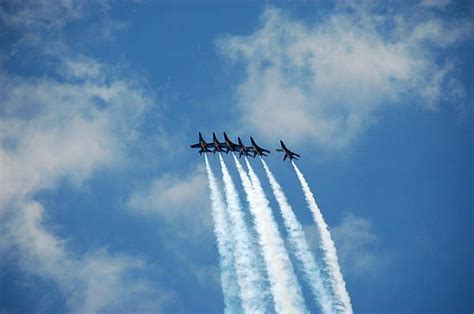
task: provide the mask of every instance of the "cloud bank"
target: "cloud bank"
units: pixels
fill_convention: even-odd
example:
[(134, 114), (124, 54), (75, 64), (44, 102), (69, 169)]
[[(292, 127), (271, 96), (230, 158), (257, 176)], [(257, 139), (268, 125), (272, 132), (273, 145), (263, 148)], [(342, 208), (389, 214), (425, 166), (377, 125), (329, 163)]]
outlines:
[(389, 260), (387, 253), (379, 250), (380, 238), (373, 232), (371, 222), (365, 218), (359, 217), (351, 213), (347, 213), (339, 224), (332, 228), (331, 231), (338, 247), (341, 263), (348, 273), (355, 277), (378, 274), (388, 266)]
[(195, 241), (202, 238), (203, 234), (208, 235), (212, 229), (212, 222), (210, 214), (207, 209), (210, 207), (206, 175), (202, 166), (198, 166), (194, 171), (184, 177), (179, 177), (175, 174), (170, 173), (164, 174), (152, 180), (147, 187), (140, 187), (133, 191), (127, 202), (130, 210), (136, 214), (160, 218), (164, 220), (166, 224), (179, 232), (173, 232), (186, 240)]
[[(366, 276), (375, 276), (379, 274), (389, 266), (391, 259), (389, 252), (380, 250), (381, 240), (378, 234), (373, 230), (371, 220), (356, 215), (351, 212), (347, 212), (339, 223), (330, 228), (331, 233), (338, 250), (338, 256), (340, 263), (345, 275), (351, 277), (356, 278)], [(310, 244), (315, 251), (318, 250), (317, 245), (319, 238), (315, 226), (309, 225), (305, 225), (304, 230)]]
[(66, 298), (68, 309), (73, 312), (90, 313), (101, 311), (158, 311), (170, 295), (144, 278), (144, 271), (151, 267), (142, 259), (109, 252), (105, 250), (91, 251), (79, 256), (68, 249), (65, 241), (46, 229), (44, 223), (45, 207), (34, 199), (37, 193), (46, 189), (53, 189), (64, 179), (79, 187), (98, 169), (116, 167), (125, 158), (127, 145), (135, 140), (137, 127), (145, 110), (153, 103), (153, 96), (133, 79), (117, 76), (107, 66), (85, 56), (62, 55), (56, 68), (61, 70), (55, 75), (36, 77), (26, 77), (4, 74), (0, 78), (0, 143), (0, 184), (2, 188), (0, 195), (0, 237), (7, 240), (1, 241), (0, 252), (13, 252), (17, 257), (16, 264), (23, 270), (44, 280), (54, 282)]
[(109, 7), (108, 0), (91, 0), (83, 1), (79, 0), (57, 1), (43, 1), (45, 0), (35, 1), (30, 0), (28, 1), (17, 1), (5, 2), (0, 8), (0, 21), (9, 27), (13, 27), (25, 30), (41, 30), (39, 29), (49, 30), (62, 28), (72, 21), (84, 18), (87, 15), (98, 10), (105, 10)]
[(412, 5), (403, 9), (379, 13), (376, 6), (369, 5), (367, 1), (356, 6), (350, 3), (336, 7), (331, 13), (308, 22), (293, 19), (279, 9), (267, 8), (262, 15), (260, 27), (250, 35), (229, 35), (219, 39), (216, 44), (226, 58), (243, 66), (244, 78), (237, 87), (236, 94), (238, 106), (242, 114), (241, 124), (251, 128), (267, 140), (282, 136), (292, 142), (316, 143), (326, 149), (340, 149), (346, 147), (375, 122), (381, 109), (405, 100), (427, 109), (437, 109), (444, 100), (462, 101), (464, 90), (454, 76), (455, 60), (439, 54), (448, 48), (452, 48), (471, 35), (472, 22), (451, 20), (437, 16), (428, 5)]

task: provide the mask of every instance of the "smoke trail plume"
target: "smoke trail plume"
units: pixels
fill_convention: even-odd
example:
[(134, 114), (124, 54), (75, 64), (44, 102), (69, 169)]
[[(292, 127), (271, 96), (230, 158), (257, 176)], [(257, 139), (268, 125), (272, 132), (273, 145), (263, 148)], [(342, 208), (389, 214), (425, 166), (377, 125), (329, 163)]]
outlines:
[(219, 154), (220, 162), (223, 174), (223, 180), (225, 188), (225, 194), (227, 202), (227, 212), (229, 217), (230, 225), (234, 237), (235, 245), (234, 251), (235, 263), (235, 267), (240, 288), (240, 296), (243, 309), (245, 313), (261, 313), (268, 312), (268, 302), (264, 292), (264, 276), (259, 266), (259, 262), (250, 233), (245, 221), (244, 215), (234, 183), (229, 173), (226, 165), (221, 155)]
[(214, 231), (216, 238), (218, 251), (220, 258), (221, 283), (224, 297), (225, 311), (227, 313), (236, 313), (240, 312), (239, 301), (239, 288), (237, 284), (237, 280), (234, 266), (233, 245), (232, 239), (229, 233), (230, 227), (226, 215), (224, 202), (214, 174), (210, 166), (207, 156), (205, 156), (206, 169), (208, 176), (211, 200), (211, 208), (214, 225)]
[(323, 313), (332, 313), (332, 301), (331, 297), (326, 289), (323, 285), (320, 270), (317, 265), (313, 255), (312, 255), (303, 230), (285, 196), (280, 185), (276, 180), (265, 161), (261, 159), (263, 165), (273, 191), (275, 197), (280, 208), (288, 236), (289, 243), (296, 257), (303, 269), (304, 277), (311, 289), (321, 308)]
[(335, 299), (335, 306), (334, 311), (338, 312), (349, 313), (353, 312), (349, 295), (346, 289), (346, 285), (341, 272), (334, 243), (332, 239), (326, 223), (311, 191), (308, 184), (303, 175), (294, 162), (291, 161), (300, 182), (308, 205), (313, 215), (316, 226), (321, 238), (320, 243), (320, 248), (323, 253), (323, 262), (325, 263), (325, 267)]
[(306, 312), (306, 310), (300, 287), (297, 281), (292, 265), (275, 221), (262, 188), (258, 179), (247, 161), (252, 182), (244, 171), (239, 161), (234, 154), (234, 159), (246, 193), (249, 203), (250, 210), (254, 218), (255, 227), (259, 237), (259, 241), (263, 252), (264, 259), (266, 264), (276, 311), (278, 313), (297, 313)]

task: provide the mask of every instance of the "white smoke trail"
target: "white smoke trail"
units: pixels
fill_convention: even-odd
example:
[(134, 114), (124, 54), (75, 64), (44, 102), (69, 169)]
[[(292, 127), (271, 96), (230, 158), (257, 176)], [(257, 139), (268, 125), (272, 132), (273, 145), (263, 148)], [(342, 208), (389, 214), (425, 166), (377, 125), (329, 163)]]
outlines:
[(264, 258), (266, 264), (276, 311), (278, 313), (299, 313), (307, 311), (305, 306), (300, 287), (298, 283), (290, 260), (281, 237), (264, 193), (256, 176), (247, 161), (252, 182), (244, 171), (239, 161), (234, 154), (234, 159), (248, 199), (250, 210), (254, 218), (255, 227), (258, 235)]
[(312, 255), (303, 230), (286, 198), (281, 187), (274, 177), (265, 161), (261, 159), (275, 197), (280, 208), (288, 236), (289, 243), (297, 259), (302, 266), (305, 278), (311, 288), (311, 290), (319, 303), (323, 313), (332, 313), (332, 300), (330, 295), (323, 285), (321, 274), (313, 255)]
[(235, 260), (235, 267), (240, 288), (241, 303), (245, 313), (263, 313), (268, 311), (268, 305), (264, 290), (264, 276), (261, 271), (257, 254), (254, 250), (252, 239), (248, 228), (246, 224), (244, 216), (236, 189), (222, 156), (219, 154), (220, 162), (223, 174), (223, 180), (225, 188), (225, 194), (227, 202), (227, 212), (229, 217), (231, 230), (232, 230), (235, 242), (234, 254)]
[(303, 175), (294, 162), (291, 161), (300, 182), (308, 205), (313, 215), (316, 226), (321, 238), (320, 243), (320, 248), (323, 253), (323, 261), (325, 264), (325, 269), (329, 278), (331, 287), (333, 290), (335, 300), (334, 304), (336, 308), (332, 309), (336, 312), (353, 313), (352, 307), (349, 295), (346, 289), (346, 285), (342, 275), (338, 261), (336, 249), (327, 225), (317, 204), (308, 184)]
[(234, 266), (233, 245), (232, 239), (229, 232), (230, 228), (228, 220), (226, 216), (225, 207), (221, 191), (218, 186), (217, 181), (211, 168), (207, 156), (205, 154), (205, 160), (209, 183), (212, 215), (214, 223), (214, 231), (216, 238), (218, 251), (220, 258), (221, 283), (224, 297), (225, 313), (236, 313), (240, 312), (239, 301), (239, 288), (237, 284), (237, 280)]

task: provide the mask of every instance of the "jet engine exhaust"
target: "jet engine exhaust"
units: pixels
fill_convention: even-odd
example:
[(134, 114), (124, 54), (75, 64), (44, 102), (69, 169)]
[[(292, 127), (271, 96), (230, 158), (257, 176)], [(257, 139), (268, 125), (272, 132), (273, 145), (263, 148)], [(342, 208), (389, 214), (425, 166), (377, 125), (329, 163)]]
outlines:
[[(290, 259), (279, 231), (268, 202), (259, 180), (252, 168), (246, 156), (246, 162), (250, 177), (254, 202), (253, 211), (254, 219), (256, 228), (259, 235), (264, 257), (266, 262), (273, 295), (275, 303), (275, 308), (278, 313), (296, 313), (307, 312), (300, 286), (298, 282)], [(245, 177), (247, 182), (249, 180), (245, 173), (241, 174), (243, 170), (235, 157), (240, 176)], [(249, 181), (245, 185), (250, 186)]]
[(260, 268), (258, 256), (248, 228), (245, 221), (244, 213), (242, 210), (237, 191), (226, 165), (220, 153), (219, 157), (223, 175), (224, 189), (227, 202), (227, 211), (230, 222), (230, 226), (235, 240), (235, 247), (234, 252), (236, 273), (240, 289), (240, 296), (243, 309), (245, 313), (263, 313), (269, 311), (268, 296), (262, 291), (266, 290), (264, 286), (264, 270)]
[(334, 307), (332, 311), (342, 313), (353, 313), (352, 307), (349, 295), (346, 289), (346, 285), (342, 275), (338, 261), (335, 245), (332, 239), (327, 225), (317, 204), (308, 184), (300, 170), (293, 161), (291, 161), (303, 190), (307, 204), (313, 215), (313, 218), (320, 236), (320, 248), (323, 253), (324, 270), (327, 271), (329, 282), (332, 289), (334, 300)]
[(317, 265), (314, 257), (312, 254), (306, 239), (302, 225), (298, 221), (280, 185), (279, 185), (265, 161), (261, 159), (263, 166), (280, 209), (288, 236), (289, 243), (296, 258), (302, 267), (305, 279), (310, 287), (312, 292), (320, 306), (323, 313), (332, 313), (332, 299), (324, 285), (321, 276), (321, 272)]
[(236, 313), (240, 312), (239, 288), (237, 282), (236, 274), (234, 266), (233, 245), (233, 240), (228, 231), (230, 227), (227, 217), (226, 218), (225, 206), (221, 192), (219, 188), (215, 177), (208, 160), (207, 155), (205, 155), (205, 161), (209, 187), (210, 188), (211, 208), (212, 216), (214, 224), (214, 232), (217, 242), (217, 247), (220, 258), (219, 262), (221, 282), (223, 292), (225, 308), (225, 313)]

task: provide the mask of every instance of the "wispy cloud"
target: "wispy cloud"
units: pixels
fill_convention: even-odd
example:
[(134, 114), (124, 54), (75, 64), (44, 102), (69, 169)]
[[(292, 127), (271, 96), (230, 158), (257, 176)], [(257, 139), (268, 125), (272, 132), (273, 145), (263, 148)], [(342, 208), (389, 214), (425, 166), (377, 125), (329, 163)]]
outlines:
[(209, 199), (206, 175), (203, 166), (198, 166), (193, 172), (184, 177), (181, 177), (170, 173), (162, 175), (154, 180), (147, 186), (138, 188), (133, 192), (128, 200), (128, 207), (135, 213), (148, 216), (154, 216), (165, 220), (168, 226), (177, 227), (181, 231), (177, 234), (189, 240), (197, 240), (203, 233), (208, 234), (212, 231), (212, 223), (209, 211), (210, 204)]
[(40, 203), (30, 201), (16, 208), (20, 212), (13, 221), (9, 221), (8, 227), (8, 235), (19, 254), (18, 265), (30, 273), (46, 280), (50, 280), (57, 284), (60, 290), (65, 295), (69, 307), (72, 312), (83, 313), (94, 313), (104, 311), (159, 311), (164, 303), (172, 297), (171, 293), (160, 289), (153, 283), (146, 279), (145, 273), (150, 267), (145, 261), (138, 258), (117, 254), (112, 254), (104, 250), (93, 251), (81, 256), (75, 256), (67, 250), (64, 241), (55, 236), (44, 227), (42, 222), (44, 213), (44, 209)]
[(72, 21), (80, 19), (95, 10), (104, 10), (109, 7), (108, 0), (82, 1), (78, 0), (62, 1), (43, 1), (18, 1), (4, 2), (0, 8), (0, 19), (6, 26), (30, 30), (36, 30), (43, 29), (48, 30), (60, 28)]
[(82, 63), (75, 64), (73, 60), (68, 60), (68, 66), (74, 69), (76, 78), (72, 81), (66, 80), (61, 81), (46, 77), (38, 78), (26, 78), (11, 76), (0, 76), (2, 100), (0, 135), (3, 144), (2, 153), (2, 178), (9, 183), (2, 194), (3, 201), (14, 196), (23, 196), (54, 183), (58, 177), (66, 176), (77, 182), (82, 182), (97, 166), (102, 166), (120, 158), (124, 143), (133, 139), (133, 131), (146, 107), (151, 104), (152, 100), (143, 89), (138, 89), (131, 80), (115, 79), (106, 83), (99, 80), (91, 80), (88, 73), (79, 73), (77, 69)]
[(65, 178), (77, 186), (84, 183), (97, 169), (118, 166), (123, 160), (128, 144), (134, 141), (134, 133), (145, 111), (153, 102), (153, 97), (130, 77), (117, 76), (104, 65), (89, 58), (70, 55), (61, 57), (60, 72), (52, 76), (33, 77), (27, 78), (6, 73), (1, 76), (0, 99), (2, 106), (0, 112), (0, 180), (2, 188), (0, 195), (0, 237), (7, 240), (1, 242), (0, 251), (15, 250), (19, 258), (16, 262), (23, 270), (42, 279), (54, 282), (64, 294), (71, 311), (85, 313), (101, 311), (159, 311), (163, 304), (171, 295), (145, 279), (143, 272), (151, 266), (142, 259), (100, 250), (91, 251), (79, 256), (70, 251), (64, 241), (46, 228), (43, 222), (45, 209), (43, 205), (34, 200), (35, 194), (45, 189), (57, 186)]
[(380, 251), (380, 238), (373, 232), (371, 222), (367, 219), (355, 215), (351, 213), (347, 213), (339, 224), (332, 228), (331, 231), (338, 246), (341, 262), (343, 266), (351, 275), (356, 276), (375, 275), (386, 269), (390, 260), (388, 252)]
[[(370, 220), (366, 218), (358, 216), (348, 211), (339, 223), (331, 227), (330, 230), (338, 249), (338, 256), (343, 273), (347, 276), (356, 277), (365, 276), (375, 276), (386, 270), (390, 263), (390, 253), (380, 249), (382, 241), (374, 231)], [(316, 250), (316, 246), (319, 240), (315, 226), (305, 226), (305, 231), (313, 248)]]
[[(21, 58), (30, 53), (32, 48), (41, 50), (56, 42), (69, 43), (77, 47), (93, 44), (102, 44), (114, 40), (117, 33), (127, 28), (126, 22), (110, 18), (110, 0), (88, 0), (84, 1), (72, 0), (47, 1), (43, 0), (37, 1), (3, 1), (0, 6), (0, 28), (5, 29), (4, 32), (13, 34), (13, 36), (7, 36), (3, 46), (0, 50), (0, 62), (19, 54)], [(82, 31), (72, 40), (66, 34), (72, 24), (80, 25)], [(42, 54), (42, 51), (34, 51), (35, 57), (38, 52)], [(5, 33), (0, 35), (5, 37)]]
[(445, 7), (452, 3), (452, 0), (423, 0), (419, 3), (424, 6), (435, 7)]
[(241, 123), (254, 129), (262, 136), (269, 138), (284, 137), (290, 140), (317, 144), (328, 149), (341, 149), (351, 143), (372, 124), (376, 122), (380, 110), (389, 105), (399, 103), (403, 98), (424, 108), (437, 109), (441, 101), (462, 101), (463, 88), (453, 74), (453, 61), (449, 57), (435, 58), (445, 48), (454, 46), (471, 35), (472, 23), (464, 20), (457, 21), (441, 18), (424, 6), (413, 5), (396, 13), (379, 14), (376, 7), (368, 2), (356, 5), (351, 3), (339, 6), (327, 15), (308, 23), (293, 19), (280, 10), (273, 8), (266, 9), (261, 17), (261, 26), (252, 34), (243, 36), (229, 35), (218, 40), (218, 46), (225, 56), (243, 66), (245, 70), (245, 77), (236, 90), (238, 104), (242, 114)]

